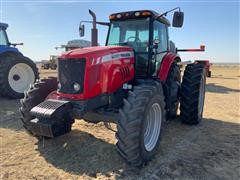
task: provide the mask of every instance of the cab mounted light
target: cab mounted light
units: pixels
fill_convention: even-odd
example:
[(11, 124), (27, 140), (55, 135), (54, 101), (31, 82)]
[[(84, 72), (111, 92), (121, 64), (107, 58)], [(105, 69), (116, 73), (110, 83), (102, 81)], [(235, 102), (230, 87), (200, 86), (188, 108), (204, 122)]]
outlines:
[(114, 20), (115, 19), (115, 15), (110, 15), (109, 18), (110, 20)]
[(117, 13), (116, 18), (120, 19), (122, 16), (121, 14), (118, 14)]
[(134, 15), (136, 16), (140, 16), (140, 12), (135, 12)]
[(142, 11), (142, 16), (151, 16), (151, 12), (145, 11), (143, 13)]

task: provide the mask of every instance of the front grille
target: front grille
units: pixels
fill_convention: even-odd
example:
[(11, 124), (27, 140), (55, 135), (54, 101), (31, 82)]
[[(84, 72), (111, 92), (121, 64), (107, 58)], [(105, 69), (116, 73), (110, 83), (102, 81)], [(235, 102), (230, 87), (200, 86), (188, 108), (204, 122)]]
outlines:
[[(83, 59), (59, 59), (58, 64), (58, 77), (60, 85), (59, 93), (60, 92), (70, 94), (78, 94), (83, 92), (84, 86), (84, 77), (85, 71), (86, 59), (82, 58)], [(79, 91), (75, 91), (74, 88), (74, 83), (78, 83), (80, 85), (80, 89)]]

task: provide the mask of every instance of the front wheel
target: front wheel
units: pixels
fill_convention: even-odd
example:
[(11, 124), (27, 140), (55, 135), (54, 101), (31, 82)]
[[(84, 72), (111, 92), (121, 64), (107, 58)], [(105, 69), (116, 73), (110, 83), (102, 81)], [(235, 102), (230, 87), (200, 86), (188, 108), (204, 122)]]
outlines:
[(120, 119), (117, 126), (118, 132), (117, 130), (116, 136), (118, 140), (117, 144), (117, 148), (119, 153), (127, 163), (133, 166), (142, 166), (148, 161), (152, 159), (158, 148), (165, 118), (166, 115), (165, 110), (165, 105), (163, 92), (161, 84), (159, 82), (151, 81), (145, 81), (144, 83), (134, 87), (134, 90), (129, 92), (129, 95), (127, 99), (124, 99), (124, 105), (120, 112)]
[(48, 95), (48, 94), (57, 89), (57, 78), (53, 77), (45, 79), (43, 79), (38, 81), (31, 86), (25, 93), (25, 94), (24, 98), (20, 100), (21, 106), (19, 110), (22, 116), (21, 119), (23, 123), (24, 128), (29, 132), (32, 134), (34, 134), (31, 130), (31, 125), (30, 121), (36, 117), (33, 117), (30, 112), (32, 108), (43, 102)]

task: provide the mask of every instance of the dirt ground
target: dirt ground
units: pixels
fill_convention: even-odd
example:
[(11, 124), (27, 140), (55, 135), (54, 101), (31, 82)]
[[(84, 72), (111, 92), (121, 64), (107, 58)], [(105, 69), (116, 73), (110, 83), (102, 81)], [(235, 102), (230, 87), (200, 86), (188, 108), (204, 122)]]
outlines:
[[(39, 141), (25, 132), (22, 127), (18, 110), (19, 106), (19, 100), (12, 100), (0, 98), (0, 163), (0, 175), (1, 179), (90, 179), (94, 178), (103, 179), (209, 179), (240, 179), (240, 75), (240, 67), (212, 67), (212, 78), (207, 78), (206, 97), (204, 112), (204, 119), (201, 124), (194, 126), (183, 125), (178, 118), (171, 120), (166, 123), (165, 129), (158, 153), (154, 159), (145, 167), (141, 169), (129, 168), (118, 155), (115, 146), (116, 141), (114, 133), (104, 127), (103, 124), (89, 124), (83, 121), (78, 121), (74, 124), (72, 132), (63, 136), (50, 140)], [(55, 75), (55, 72), (42, 72), (41, 76)]]

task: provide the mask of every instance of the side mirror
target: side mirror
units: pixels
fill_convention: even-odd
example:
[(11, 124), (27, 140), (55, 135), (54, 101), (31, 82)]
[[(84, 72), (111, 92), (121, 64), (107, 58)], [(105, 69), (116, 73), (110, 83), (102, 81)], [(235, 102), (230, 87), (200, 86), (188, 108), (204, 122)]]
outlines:
[(184, 13), (180, 11), (175, 11), (177, 12), (174, 12), (172, 24), (173, 27), (180, 27), (178, 28), (182, 27), (184, 19)]
[(79, 29), (79, 33), (80, 37), (83, 37), (85, 33), (85, 28), (84, 24), (80, 24)]

